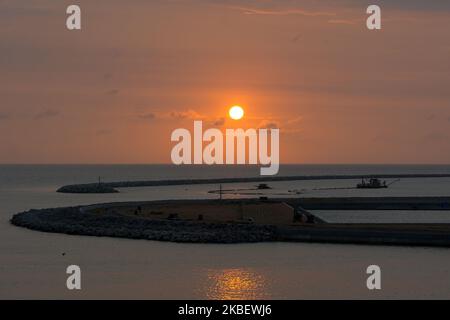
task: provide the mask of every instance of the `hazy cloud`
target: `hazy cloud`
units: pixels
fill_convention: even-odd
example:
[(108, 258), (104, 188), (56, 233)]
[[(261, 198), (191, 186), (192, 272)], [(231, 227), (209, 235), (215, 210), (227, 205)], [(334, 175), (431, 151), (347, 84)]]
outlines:
[(278, 10), (274, 9), (262, 9), (243, 7), (239, 7), (231, 6), (228, 8), (241, 11), (245, 14), (252, 15), (274, 15), (278, 16), (283, 15), (297, 15), (314, 17), (321, 16), (335, 16), (336, 14), (331, 12), (311, 11), (300, 9), (282, 9)]
[(296, 42), (302, 38), (303, 36), (302, 34), (298, 34), (294, 36), (291, 41), (294, 42)]
[(288, 120), (287, 123), (289, 125), (296, 125), (303, 120), (303, 117), (301, 116), (296, 116), (298, 117), (294, 117)]
[(427, 134), (423, 137), (425, 141), (432, 142), (448, 142), (449, 140), (449, 139), (448, 135), (442, 132), (434, 132)]
[(196, 111), (194, 110), (188, 110), (186, 111), (180, 111), (182, 112), (176, 111), (172, 112), (168, 115), (172, 118), (179, 119), (185, 119), (202, 120), (204, 117)]
[(360, 22), (360, 20), (344, 19), (332, 19), (327, 21), (329, 22), (327, 23), (334, 24), (352, 25), (353, 25)]
[(263, 121), (259, 126), (260, 129), (279, 129), (280, 127), (279, 123), (272, 121)]
[(293, 118), (281, 121), (269, 120), (265, 120), (260, 123), (258, 127), (261, 129), (279, 129), (283, 131), (283, 133), (296, 133), (300, 131), (299, 124), (299, 123), (303, 118), (299, 116), (297, 117), (293, 117)]
[[(373, 3), (369, 1), (353, 0), (341, 0), (338, 2), (335, 0), (323, 0), (319, 1), (315, 0), (284, 0), (270, 1), (234, 0), (228, 1), (224, 0), (220, 1), (213, 0), (209, 0), (208, 3), (213, 4), (220, 4), (229, 6), (231, 8), (235, 8), (240, 6), (247, 8), (259, 7), (264, 6), (263, 10), (254, 9), (254, 10), (265, 12), (270, 12), (286, 14), (290, 12), (301, 14), (304, 12), (309, 13), (309, 15), (319, 15), (327, 12), (322, 10), (332, 7), (344, 8), (348, 9), (357, 8), (366, 8)], [(390, 9), (428, 11), (446, 11), (450, 10), (450, 1), (446, 0), (433, 0), (429, 1), (419, 0), (377, 0), (376, 4), (385, 9)]]
[(113, 131), (109, 129), (100, 129), (102, 130), (97, 130), (95, 134), (98, 136), (102, 136), (111, 134)]
[(145, 114), (139, 115), (139, 118), (142, 119), (147, 120), (151, 120), (156, 118), (156, 114), (152, 113), (147, 113)]
[(50, 109), (43, 111), (38, 113), (34, 115), (34, 119), (37, 120), (48, 118), (56, 117), (60, 115), (60, 112), (56, 110)]
[(217, 119), (213, 124), (215, 126), (223, 126), (225, 123), (225, 118), (219, 118), (221, 119)]
[(0, 113), (0, 121), (3, 120), (9, 119), (10, 117), (10, 115), (6, 113)]
[(117, 89), (113, 89), (108, 91), (107, 90), (106, 94), (111, 95), (117, 95), (120, 91)]

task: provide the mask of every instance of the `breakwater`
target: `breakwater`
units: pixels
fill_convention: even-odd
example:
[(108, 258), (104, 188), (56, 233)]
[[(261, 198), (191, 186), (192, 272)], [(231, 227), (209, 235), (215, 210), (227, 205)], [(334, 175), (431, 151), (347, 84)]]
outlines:
[(109, 193), (118, 192), (116, 188), (144, 187), (165, 186), (188, 185), (215, 184), (240, 183), (258, 183), (284, 181), (331, 180), (354, 179), (368, 178), (389, 179), (427, 178), (445, 178), (450, 177), (450, 174), (375, 174), (371, 175), (326, 175), (304, 176), (284, 176), (262, 177), (240, 178), (225, 178), (203, 179), (188, 179), (166, 180), (132, 181), (109, 182), (67, 185), (59, 188), (56, 192), (65, 193)]
[(195, 243), (241, 243), (273, 241), (278, 239), (276, 227), (270, 226), (246, 224), (204, 223), (185, 221), (163, 220), (154, 220), (111, 213), (99, 215), (81, 210), (82, 206), (50, 209), (32, 210), (14, 215), (10, 222), (14, 225), (44, 232), (103, 237), (112, 237), (176, 242)]
[[(343, 243), (384, 245), (431, 246), (450, 247), (450, 224), (339, 224), (321, 223), (317, 224), (299, 223), (294, 223), (286, 225), (268, 225), (249, 223), (221, 223), (198, 221), (162, 219), (153, 219), (127, 214), (120, 213), (119, 208), (134, 206), (135, 207), (152, 204), (181, 204), (186, 203), (213, 204), (219, 207), (228, 201), (199, 200), (185, 201), (180, 200), (174, 201), (160, 201), (113, 203), (74, 207), (31, 210), (14, 215), (11, 220), (12, 224), (34, 230), (75, 235), (100, 236), (178, 242), (201, 243), (236, 243), (277, 241)], [(417, 198), (427, 205), (437, 200), (443, 201), (439, 198)], [(409, 198), (395, 198), (398, 203), (406, 203)], [(249, 198), (249, 203), (257, 201)], [(99, 209), (107, 209), (99, 213)], [(357, 197), (353, 202), (358, 203)]]

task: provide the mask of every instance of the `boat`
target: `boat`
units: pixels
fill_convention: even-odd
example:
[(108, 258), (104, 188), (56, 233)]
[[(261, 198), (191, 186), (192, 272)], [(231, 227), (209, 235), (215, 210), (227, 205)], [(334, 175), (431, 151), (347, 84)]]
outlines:
[(361, 182), (362, 183), (357, 184), (357, 188), (360, 189), (375, 189), (388, 188), (386, 181), (382, 181), (379, 179), (375, 178), (371, 178), (368, 180), (367, 181), (364, 177)]

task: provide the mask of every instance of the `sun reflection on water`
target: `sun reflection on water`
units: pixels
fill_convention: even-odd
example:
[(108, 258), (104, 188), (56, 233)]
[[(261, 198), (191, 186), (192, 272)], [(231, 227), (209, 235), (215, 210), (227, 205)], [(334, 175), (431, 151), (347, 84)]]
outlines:
[(207, 270), (207, 283), (204, 288), (207, 299), (218, 300), (245, 300), (268, 299), (270, 298), (268, 291), (266, 278), (261, 274), (252, 269), (246, 269), (235, 268), (231, 269)]

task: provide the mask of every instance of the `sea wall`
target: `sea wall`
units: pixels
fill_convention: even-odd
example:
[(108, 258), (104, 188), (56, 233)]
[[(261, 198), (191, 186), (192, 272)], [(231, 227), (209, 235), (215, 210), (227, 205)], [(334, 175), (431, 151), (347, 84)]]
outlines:
[(450, 197), (337, 197), (333, 198), (329, 197), (321, 198), (292, 198), (283, 200), (293, 206), (300, 206), (307, 210), (450, 210)]
[[(450, 224), (319, 224), (265, 225), (246, 223), (218, 223), (163, 219), (150, 219), (142, 217), (125, 215), (112, 212), (97, 214), (92, 209), (105, 207), (112, 208), (116, 206), (129, 205), (133, 203), (111, 203), (101, 205), (32, 210), (16, 214), (11, 218), (11, 223), (17, 226), (40, 231), (76, 235), (117, 237), (122, 238), (195, 243), (233, 243), (277, 241), (342, 243), (384, 245), (433, 246), (450, 247)], [(215, 203), (220, 206), (220, 201)]]
[(385, 175), (376, 174), (372, 175), (328, 175), (306, 176), (285, 176), (238, 178), (201, 179), (158, 180), (144, 181), (129, 181), (81, 184), (67, 185), (58, 189), (57, 192), (64, 193), (105, 193), (118, 192), (115, 188), (144, 187), (163, 186), (186, 185), (211, 184), (244, 183), (286, 181), (319, 180), (330, 180), (353, 179), (369, 178), (388, 179), (413, 178), (437, 178), (450, 177), (450, 174), (389, 174)]
[(296, 227), (284, 227), (278, 230), (282, 241), (299, 242), (311, 242), (330, 243), (353, 244), (376, 245), (418, 246), (450, 247), (450, 225), (446, 224), (330, 224), (326, 225), (320, 225), (302, 226), (300, 229)]

